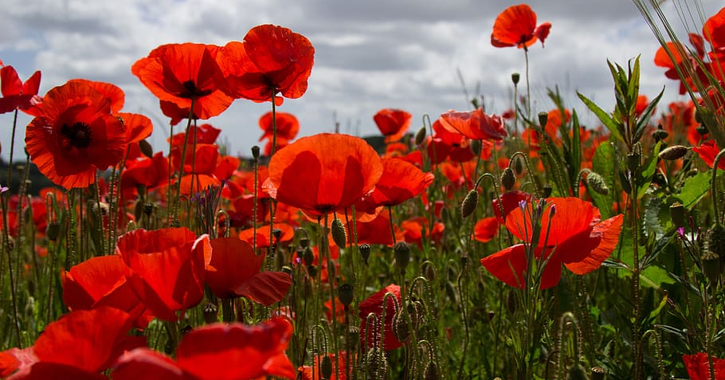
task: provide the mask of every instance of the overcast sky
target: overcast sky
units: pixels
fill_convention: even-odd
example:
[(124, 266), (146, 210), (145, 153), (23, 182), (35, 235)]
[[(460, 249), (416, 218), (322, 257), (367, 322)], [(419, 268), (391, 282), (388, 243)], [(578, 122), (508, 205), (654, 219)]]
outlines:
[[(284, 26), (307, 37), (316, 49), (314, 66), (306, 94), (301, 99), (287, 100), (279, 110), (295, 114), (301, 122), (300, 136), (334, 130), (334, 120), (340, 121), (340, 131), (363, 136), (378, 133), (372, 117), (380, 108), (401, 108), (415, 115), (411, 130), (419, 128), (422, 114), (430, 114), (432, 119), (449, 109), (468, 110), (458, 72), (463, 75), (469, 94), (482, 93), (489, 113), (500, 113), (511, 107), (511, 73), (524, 71), (524, 51), (514, 48), (494, 48), (489, 41), (495, 17), (508, 6), (519, 3), (499, 0), (168, 0), (3, 0), (3, 20), (0, 24), (0, 60), (17, 68), (23, 81), (36, 70), (42, 70), (41, 94), (75, 77), (114, 83), (127, 93), (124, 111), (147, 114), (154, 122), (155, 129), (150, 141), (156, 151), (164, 149), (169, 120), (159, 111), (157, 99), (130, 72), (131, 65), (160, 44), (193, 42), (223, 45), (232, 40), (242, 40), (248, 30), (258, 24), (271, 23)], [(651, 63), (658, 43), (631, 0), (533, 0), (528, 3), (538, 15), (538, 23), (549, 21), (553, 25), (544, 49), (538, 42), (529, 52), (532, 99), (535, 112), (553, 109), (545, 90), (558, 85), (570, 108), (576, 108), (590, 127), (595, 121), (574, 93), (580, 91), (608, 110), (614, 104), (611, 78), (605, 60), (623, 64), (641, 53), (642, 73), (641, 92), (652, 98), (666, 85), (666, 100), (678, 99), (676, 83), (665, 78), (662, 70)], [(248, 156), (262, 133), (256, 124), (260, 116), (271, 109), (269, 103), (259, 104), (239, 99), (223, 114), (207, 121), (222, 130), (222, 139), (228, 139), (231, 153)], [(12, 115), (0, 115), (0, 135), (3, 159), (8, 157)], [(721, 5), (716, 0), (701, 0), (708, 15), (714, 14)], [(29, 117), (20, 117), (17, 141), (21, 145)], [(675, 25), (681, 25), (673, 12), (672, 4), (664, 3)]]

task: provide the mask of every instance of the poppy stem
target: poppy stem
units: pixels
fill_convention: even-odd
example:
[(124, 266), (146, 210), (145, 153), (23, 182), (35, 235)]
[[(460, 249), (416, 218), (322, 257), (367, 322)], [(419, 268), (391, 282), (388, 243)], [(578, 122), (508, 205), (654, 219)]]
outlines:
[[(22, 344), (20, 332), (17, 302), (17, 295), (15, 285), (15, 279), (13, 267), (12, 252), (13, 248), (9, 239), (8, 218), (4, 217), (3, 219), (4, 243), (2, 248), (7, 254), (8, 271), (10, 283), (11, 297), (13, 309), (13, 323), (16, 334), (18, 348), (22, 348)], [(4, 215), (7, 215), (7, 207), (6, 198), (4, 195), (0, 195), (0, 203), (2, 207)]]
[[(181, 185), (186, 159), (186, 151), (188, 142), (189, 132), (194, 114), (193, 110), (195, 103), (195, 98), (191, 97), (189, 114), (187, 120), (187, 125), (184, 134), (184, 142), (183, 142), (178, 174), (175, 199), (173, 201), (172, 217), (171, 226), (174, 227), (178, 227), (180, 223), (178, 216), (178, 210), (180, 202), (181, 190)], [(173, 150), (173, 133), (170, 139), (172, 148), (170, 149)], [(171, 153), (169, 156), (169, 161), (171, 164)], [(192, 173), (192, 179), (193, 177), (193, 171)]]
[(531, 169), (531, 166), (527, 156), (521, 151), (518, 151), (512, 154), (510, 158), (510, 162), (514, 160), (517, 155), (523, 158), (528, 174), (531, 178), (531, 182), (533, 183), (536, 197), (542, 197), (541, 191), (535, 178), (534, 173)]
[[(273, 134), (272, 146), (270, 153), (270, 161), (273, 156), (276, 150), (277, 131), (276, 114), (276, 106), (275, 102), (276, 88), (272, 86), (271, 91), (271, 99)], [(270, 247), (273, 247), (273, 243), (274, 217), (274, 200), (270, 200), (269, 205), (270, 229)], [(327, 224), (325, 224), (325, 228), (327, 228)], [(271, 256), (270, 260), (273, 258)]]
[(392, 241), (394, 246), (397, 243), (395, 233), (393, 218), (392, 206), (388, 206), (389, 218), (390, 225), (391, 231)]
[(710, 191), (712, 199), (713, 206), (716, 224), (720, 224), (721, 220), (721, 216), (719, 210), (718, 200), (717, 193), (717, 186), (716, 179), (718, 170), (718, 166), (721, 159), (725, 153), (725, 148), (718, 153), (713, 163), (711, 180), (710, 187)]
[[(328, 282), (329, 286), (331, 303), (332, 327), (333, 336), (338, 338), (338, 323), (336, 315), (336, 300), (334, 283), (335, 271), (334, 265), (331, 260), (328, 239), (327, 240), (328, 232), (327, 233), (328, 225), (328, 213), (325, 213), (322, 234), (320, 241), (322, 245), (319, 250), (320, 252), (324, 252), (326, 259), (328, 275)], [(338, 339), (333, 339), (333, 347), (336, 359), (339, 353), (338, 344)], [(340, 378), (339, 361), (335, 360), (334, 366), (335, 368), (335, 377), (339, 379)]]
[(529, 71), (529, 67), (528, 50), (525, 45), (524, 47), (525, 63), (525, 75), (526, 79), (527, 97), (527, 105), (526, 103), (527, 111), (527, 118), (530, 119), (531, 117), (531, 101), (530, 90)]
[(14, 147), (14, 143), (16, 132), (18, 109), (16, 108), (14, 112), (13, 120), (13, 124), (11, 136), (10, 148), (8, 168), (7, 186), (10, 187), (11, 185), (13, 163)]

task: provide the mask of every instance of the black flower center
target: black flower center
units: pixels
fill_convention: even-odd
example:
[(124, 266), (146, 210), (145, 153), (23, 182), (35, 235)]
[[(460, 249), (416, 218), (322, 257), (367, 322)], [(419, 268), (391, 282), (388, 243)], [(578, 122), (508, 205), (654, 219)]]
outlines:
[(86, 123), (82, 122), (77, 122), (71, 125), (64, 124), (61, 129), (61, 133), (67, 140), (67, 144), (72, 147), (79, 148), (86, 148), (90, 145), (91, 141), (91, 132), (90, 127)]
[(203, 90), (197, 87), (194, 81), (189, 80), (182, 83), (183, 87), (188, 92), (184, 94), (180, 97), (189, 98), (199, 98), (203, 97), (212, 93), (212, 91), (207, 90)]

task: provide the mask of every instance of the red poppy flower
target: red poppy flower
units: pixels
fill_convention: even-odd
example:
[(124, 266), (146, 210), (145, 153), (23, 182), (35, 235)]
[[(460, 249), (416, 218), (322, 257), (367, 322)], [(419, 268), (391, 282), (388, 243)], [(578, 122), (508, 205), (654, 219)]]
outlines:
[[(297, 34), (286, 28), (272, 25), (260, 25), (251, 29), (244, 38), (243, 42), (233, 41), (223, 47), (217, 59), (226, 80), (225, 93), (234, 98), (243, 98), (258, 102), (271, 101), (278, 93), (287, 98), (293, 99), (301, 97), (306, 91), (308, 86), (307, 81), (312, 69), (314, 58), (314, 49), (309, 40), (301, 34)], [(274, 103), (281, 105), (283, 99), (277, 98)]]
[(379, 206), (395, 206), (422, 193), (434, 181), (434, 175), (431, 173), (424, 173), (414, 165), (401, 159), (396, 158), (382, 159), (383, 167), (383, 172), (372, 193), (364, 198), (363, 202), (369, 205), (373, 205), (372, 209)]
[[(276, 119), (277, 137), (278, 139), (291, 140), (296, 137), (299, 131), (299, 122), (295, 116), (289, 113), (281, 112), (276, 112)], [(274, 135), (272, 113), (271, 111), (264, 114), (259, 120), (259, 126), (264, 132), (259, 141), (269, 138), (271, 141)]]
[(38, 116), (43, 113), (41, 109), (42, 103), (42, 98), (38, 96), (41, 75), (40, 71), (36, 71), (24, 84), (20, 79), (15, 69), (11, 66), (2, 66), (0, 63), (0, 89), (3, 95), (0, 99), (0, 114), (10, 112), (18, 109), (32, 116)]
[(708, 19), (703, 26), (702, 34), (706, 40), (712, 44), (713, 52), (719, 55), (725, 53), (725, 8), (722, 8), (719, 12)]
[(167, 158), (163, 156), (163, 152), (158, 152), (151, 158), (143, 159), (139, 161), (129, 161), (121, 176), (121, 189), (134, 189), (141, 184), (148, 189), (152, 189), (162, 185), (168, 182), (168, 162)]
[(211, 240), (211, 256), (205, 270), (205, 276), (206, 282), (217, 297), (222, 298), (231, 298), (244, 297), (259, 303), (269, 306), (284, 299), (292, 283), (291, 277), (287, 273), (281, 272), (260, 271), (266, 255), (256, 255), (250, 244), (235, 237), (228, 238), (217, 238)]
[[(328, 380), (347, 380), (347, 373), (352, 371), (354, 369), (347, 370), (348, 357), (348, 353), (344, 351), (340, 351), (338, 355), (331, 353), (324, 355), (329, 357), (333, 363), (337, 360), (337, 368), (339, 368), (339, 377), (334, 371)], [(323, 379), (320, 372), (320, 364), (323, 356), (319, 355), (315, 355), (312, 361), (313, 366), (302, 366), (298, 368), (298, 373), (299, 371), (302, 380), (319, 380)], [(354, 354), (350, 359), (351, 364), (356, 362)]]
[[(602, 262), (610, 256), (618, 242), (623, 218), (621, 214), (601, 222), (599, 211), (592, 204), (576, 198), (548, 198), (547, 202), (555, 211), (544, 210), (541, 222), (544, 230), (535, 249), (536, 257), (540, 260), (544, 258), (548, 260), (543, 270), (540, 287), (544, 289), (553, 287), (560, 281), (562, 264), (575, 274), (582, 275), (598, 269)], [(482, 265), (497, 278), (510, 286), (523, 287), (527, 264), (524, 244), (518, 244), (481, 259)], [(529, 202), (526, 211), (528, 217), (524, 217), (524, 211), (520, 208), (515, 209), (507, 216), (505, 225), (510, 232), (520, 239), (530, 241), (532, 228), (531, 217), (533, 202)], [(544, 247), (544, 237), (548, 232), (548, 238)], [(528, 236), (523, 236), (525, 230)]]
[(124, 125), (117, 117), (112, 115), (109, 101), (100, 93), (86, 84), (76, 81), (51, 89), (46, 95), (43, 102), (43, 115), (33, 119), (26, 129), (26, 148), (33, 162), (43, 174), (55, 183), (67, 189), (87, 186), (95, 181), (96, 169), (104, 170), (116, 164), (122, 159), (126, 149), (126, 130)]
[[(294, 237), (294, 229), (289, 224), (283, 223), (275, 222), (273, 228), (281, 231), (279, 240), (274, 239), (277, 243), (284, 244), (290, 242)], [(257, 225), (257, 232), (256, 241), (257, 245), (256, 248), (269, 248), (270, 236), (270, 228), (269, 223), (265, 225)], [(248, 228), (240, 232), (238, 236), (239, 239), (253, 245), (254, 237), (254, 228)]]
[(194, 105), (193, 116), (202, 119), (207, 119), (220, 114), (228, 108), (233, 99), (219, 90), (219, 84), (223, 81), (219, 67), (216, 60), (220, 47), (212, 45), (184, 43), (162, 45), (150, 52), (148, 57), (138, 60), (132, 67), (132, 72), (158, 99), (174, 104), (176, 108), (189, 110), (193, 101)]
[(494, 47), (506, 47), (515, 46), (525, 49), (534, 44), (537, 40), (541, 40), (542, 46), (548, 35), (552, 24), (548, 22), (536, 26), (537, 17), (535, 12), (533, 12), (529, 5), (523, 4), (519, 4), (508, 8), (498, 15), (494, 23), (493, 30), (491, 37), (491, 42)]
[[(691, 380), (710, 380), (710, 366), (708, 356), (706, 353), (698, 352), (700, 353), (689, 355), (683, 355), (683, 360), (689, 376)], [(715, 379), (719, 380), (722, 379), (725, 374), (725, 360), (714, 357), (711, 358), (714, 366), (714, 371)]]
[(398, 141), (407, 131), (410, 125), (412, 115), (404, 110), (387, 108), (379, 111), (374, 115), (373, 119), (383, 136), (385, 136), (385, 142), (391, 142)]
[(149, 348), (141, 347), (128, 352), (118, 358), (113, 368), (112, 379), (117, 380), (190, 380), (187, 374), (180, 368), (179, 368), (174, 360), (156, 351)]
[(518, 208), (521, 201), (529, 202), (532, 198), (531, 194), (519, 191), (511, 191), (501, 195), (500, 199), (502, 203), (503, 215), (501, 213), (501, 206), (499, 206), (499, 200), (497, 199), (492, 200), (492, 207), (496, 218), (500, 224), (505, 224), (505, 219), (509, 213)]
[(475, 224), (474, 228), (474, 232), (473, 236), (475, 240), (484, 243), (491, 241), (498, 233), (499, 229), (499, 223), (496, 217), (488, 217), (480, 220)]
[[(423, 236), (427, 237), (429, 232), (428, 221), (425, 217), (415, 217), (401, 222), (401, 228), (403, 232), (404, 239), (407, 243), (416, 245), (420, 248), (423, 248), (422, 242)], [(445, 227), (443, 223), (439, 222), (435, 222), (433, 227), (432, 236), (432, 241), (435, 243), (440, 243)]]
[(173, 146), (181, 148), (186, 140), (187, 144), (192, 144), (194, 136), (196, 136), (197, 144), (214, 144), (221, 132), (221, 130), (216, 128), (209, 124), (203, 124), (199, 126), (191, 126), (189, 130), (189, 137), (187, 140), (184, 132), (175, 134), (172, 137), (169, 141)]
[[(146, 310), (126, 280), (126, 276), (131, 274), (130, 269), (125, 266), (120, 256), (116, 255), (93, 257), (73, 267), (68, 271), (63, 271), (62, 277), (63, 293), (63, 301), (70, 310), (88, 310), (98, 308), (102, 306), (109, 306), (129, 313), (132, 320), (136, 321)], [(152, 317), (147, 313), (144, 317), (138, 320), (137, 326), (145, 328)]]
[(93, 88), (105, 98), (107, 99), (110, 105), (112, 113), (116, 114), (122, 109), (125, 102), (125, 94), (121, 88), (111, 83), (94, 81), (83, 79), (73, 79), (68, 82), (71, 83), (76, 82), (85, 84)]
[(207, 252), (211, 249), (207, 234), (197, 238), (193, 232), (185, 228), (168, 228), (151, 231), (138, 229), (125, 234), (119, 238), (116, 249), (121, 256), (125, 264), (133, 270), (132, 275), (128, 276), (128, 280), (139, 298), (157, 318), (168, 321), (176, 321), (176, 311), (183, 311), (198, 304), (203, 297), (203, 279), (205, 264), (205, 258), (211, 255)]
[(474, 140), (502, 140), (507, 134), (505, 127), (501, 118), (497, 115), (486, 115), (480, 108), (473, 111), (465, 112), (449, 111), (441, 115), (439, 119), (442, 127), (451, 132), (460, 134)]
[(265, 376), (275, 376), (294, 380), (296, 372), (285, 353), (293, 330), (289, 320), (277, 317), (255, 326), (247, 326), (237, 323), (227, 325), (219, 323), (195, 329), (183, 338), (177, 349), (177, 362), (179, 368), (201, 380), (234, 380), (255, 379)]
[(93, 310), (74, 311), (49, 324), (34, 344), (34, 352), (40, 362), (60, 364), (73, 367), (90, 373), (102, 371), (110, 367), (115, 358), (122, 353), (126, 336), (131, 327), (131, 321), (128, 314), (120, 310), (109, 307), (100, 307)]
[[(379, 320), (382, 318), (383, 302), (386, 293), (391, 293), (400, 305), (401, 301), (400, 289), (399, 285), (391, 284), (359, 303), (359, 316), (361, 320), (360, 334), (363, 344), (367, 344), (367, 347), (374, 347), (382, 333), (383, 339), (383, 347), (385, 351), (393, 350), (402, 346), (402, 343), (398, 341), (392, 329), (392, 325), (395, 312), (395, 301), (389, 296), (385, 304), (385, 318), (384, 322)], [(378, 320), (378, 324), (377, 328), (366, 329), (366, 319), (369, 314), (375, 314)], [(374, 337), (376, 332), (373, 330), (377, 330), (378, 337)]]
[[(693, 147), (692, 151), (698, 154), (708, 167), (712, 168), (714, 164), (715, 159), (718, 154), (720, 150), (715, 141), (714, 140), (710, 140), (705, 142), (698, 146)], [(717, 167), (722, 170), (725, 170), (725, 160), (721, 159)]]
[(382, 164), (376, 151), (362, 139), (348, 135), (323, 133), (303, 138), (281, 150), (272, 157), (269, 166), (269, 177), (265, 185), (270, 196), (278, 201), (297, 207), (313, 215), (321, 215), (349, 207), (370, 191), (380, 179), (382, 172)]

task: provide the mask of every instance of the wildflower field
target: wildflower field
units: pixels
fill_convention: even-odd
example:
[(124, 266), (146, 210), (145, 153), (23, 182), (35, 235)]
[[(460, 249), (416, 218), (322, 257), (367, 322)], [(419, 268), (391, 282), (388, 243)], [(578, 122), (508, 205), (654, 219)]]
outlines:
[[(26, 126), (14, 122), (12, 140), (0, 142), (11, 162), (0, 178), (0, 379), (226, 380), (261, 379), (725, 379), (725, 180), (719, 172), (725, 165), (725, 55), (725, 9), (703, 18), (700, 29), (678, 37), (655, 1), (634, 0), (662, 46), (656, 54), (608, 64), (615, 107), (607, 110), (580, 93), (578, 104), (565, 104), (556, 88), (548, 92), (555, 109), (535, 109), (530, 96), (529, 49), (539, 49), (557, 26), (539, 20), (530, 6), (521, 3), (502, 10), (491, 27), (492, 46), (519, 50), (527, 72), (510, 74), (513, 96), (507, 109), (487, 109), (477, 96), (468, 106), (436, 115), (413, 115), (402, 109), (383, 108), (372, 117), (381, 134), (364, 138), (335, 132), (297, 138), (304, 129), (294, 115), (283, 111), (285, 100), (304, 97), (315, 61), (315, 42), (283, 26), (267, 24), (251, 28), (243, 39), (222, 46), (198, 43), (164, 44), (138, 59), (129, 69), (155, 97), (172, 130), (166, 146), (153, 146), (147, 141), (155, 128), (147, 115), (124, 112), (125, 93), (115, 84), (75, 78), (39, 94), (41, 72), (21, 80), (15, 68), (0, 61), (0, 113), (26, 113), (33, 118)], [(263, 144), (245, 157), (231, 156), (212, 123), (236, 101), (266, 104), (270, 110), (259, 118)], [(665, 104), (640, 93), (640, 62), (646, 58), (663, 69), (662, 83), (675, 83), (691, 100)], [(583, 126), (579, 116), (588, 111), (597, 117), (597, 125)], [(25, 141), (15, 141), (15, 130), (25, 129)]]

